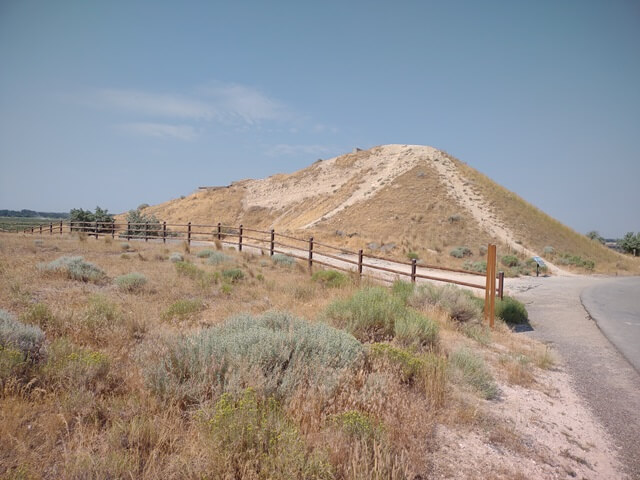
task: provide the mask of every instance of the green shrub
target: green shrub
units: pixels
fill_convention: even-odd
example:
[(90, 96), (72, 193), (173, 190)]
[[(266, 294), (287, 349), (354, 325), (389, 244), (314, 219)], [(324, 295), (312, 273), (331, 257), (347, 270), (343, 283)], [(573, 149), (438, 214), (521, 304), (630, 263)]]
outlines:
[(553, 246), (545, 246), (543, 250), (544, 254), (547, 255), (553, 255), (555, 252), (555, 250)]
[(217, 253), (213, 250), (209, 249), (205, 249), (198, 252), (197, 252), (196, 256), (199, 258), (209, 258), (212, 254)]
[(484, 273), (486, 273), (487, 266), (487, 262), (485, 261), (479, 261), (473, 262), (468, 260), (463, 264), (463, 269), (475, 272)]
[(21, 321), (28, 324), (35, 325), (45, 329), (51, 324), (55, 323), (55, 317), (47, 305), (42, 303), (36, 303), (38, 304), (31, 305), (27, 311), (21, 316)]
[(124, 251), (128, 251), (130, 248), (130, 244), (125, 242), (124, 242), (120, 244), (121, 249)]
[(420, 347), (429, 346), (436, 344), (438, 337), (438, 327), (437, 323), (423, 315), (413, 310), (408, 310), (406, 314), (396, 319), (395, 324), (394, 335), (397, 341), (403, 345), (408, 346), (416, 346)]
[(419, 255), (415, 252), (409, 251), (406, 255), (409, 260), (417, 260), (419, 259)]
[(627, 232), (622, 239), (618, 240), (618, 245), (625, 253), (629, 253), (633, 254), (635, 250), (637, 256), (640, 251), (640, 231), (636, 233), (632, 232)]
[(481, 306), (470, 291), (459, 288), (453, 285), (437, 286), (430, 284), (423, 284), (416, 288), (413, 295), (409, 300), (409, 304), (417, 308), (423, 308), (428, 305), (439, 307), (446, 311), (453, 320), (461, 323), (480, 320), (482, 311)]
[(581, 258), (580, 256), (567, 253), (562, 253), (556, 260), (557, 263), (561, 265), (571, 265), (589, 270), (593, 270), (595, 267), (595, 262), (591, 260)]
[(164, 312), (163, 317), (166, 320), (170, 320), (176, 318), (183, 319), (197, 312), (201, 311), (204, 307), (202, 300), (198, 299), (183, 299), (175, 302)]
[(105, 273), (98, 267), (91, 263), (84, 261), (83, 257), (78, 256), (72, 257), (63, 256), (47, 264), (40, 264), (39, 267), (42, 271), (46, 272), (59, 273), (64, 275), (68, 278), (75, 280), (80, 280), (85, 282), (89, 281), (96, 282), (101, 280), (105, 277)]
[(53, 342), (49, 349), (49, 355), (44, 366), (44, 374), (47, 382), (65, 390), (83, 388), (93, 391), (106, 389), (114, 386), (108, 377), (110, 372), (110, 361), (107, 355), (98, 351), (77, 347), (64, 337)]
[(26, 325), (19, 321), (10, 313), (0, 309), (0, 347), (12, 351), (16, 350), (22, 353), (23, 359), (39, 359), (45, 338), (45, 335), (39, 327), (31, 325)]
[(339, 428), (349, 436), (354, 438), (363, 440), (368, 443), (379, 439), (383, 433), (382, 427), (369, 415), (363, 412), (356, 410), (350, 410), (334, 416), (333, 419)]
[(423, 363), (418, 355), (401, 348), (385, 343), (373, 343), (369, 349), (369, 355), (372, 361), (381, 360), (386, 361), (399, 369), (401, 376), (401, 380), (404, 382), (412, 383), (416, 380), (422, 369)]
[(218, 277), (213, 273), (207, 272), (199, 268), (192, 263), (185, 261), (179, 261), (174, 263), (176, 271), (179, 275), (185, 276), (195, 281), (203, 289), (210, 288), (211, 284), (216, 282)]
[(491, 342), (491, 331), (486, 325), (475, 323), (462, 325), (461, 332), (466, 336), (476, 341), (482, 345), (489, 345)]
[(509, 267), (516, 267), (520, 265), (520, 262), (518, 258), (514, 255), (506, 255), (502, 257), (501, 258), (501, 262), (504, 266)]
[(363, 346), (351, 335), (321, 323), (312, 324), (282, 312), (269, 312), (257, 318), (247, 314), (235, 316), (219, 326), (210, 327), (190, 336), (177, 338), (169, 341), (164, 351), (159, 351), (156, 361), (150, 363), (145, 373), (150, 388), (162, 398), (187, 404), (198, 403), (221, 392), (236, 392), (252, 383), (267, 396), (273, 395), (285, 400), (299, 388), (317, 385), (328, 391), (336, 387), (344, 374), (361, 365), (364, 355)]
[(245, 390), (235, 398), (229, 394), (222, 395), (215, 405), (212, 415), (205, 422), (212, 445), (208, 452), (213, 458), (210, 474), (212, 478), (295, 479), (334, 479), (329, 462), (316, 455), (312, 454), (294, 425), (286, 416), (277, 401), (271, 398), (263, 399), (251, 388)]
[(375, 368), (392, 368), (395, 374), (399, 376), (402, 382), (415, 385), (422, 389), (433, 406), (437, 407), (444, 404), (447, 381), (447, 362), (445, 358), (431, 351), (423, 352), (419, 354), (384, 343), (377, 343), (370, 346), (368, 353), (369, 358)]
[(245, 276), (243, 271), (237, 268), (232, 269), (228, 269), (222, 270), (222, 278), (232, 283), (236, 283), (242, 280)]
[(496, 299), (495, 310), (496, 316), (500, 318), (507, 323), (516, 324), (523, 324), (528, 322), (528, 313), (524, 304), (513, 298), (505, 295), (504, 300)]
[(290, 256), (284, 255), (285, 254), (276, 253), (272, 257), (271, 256), (273, 263), (284, 266), (288, 266), (289, 267), (294, 265), (296, 260), (296, 259)]
[(312, 280), (319, 283), (324, 286), (330, 288), (339, 288), (345, 286), (349, 281), (348, 277), (344, 274), (338, 271), (334, 270), (319, 270), (314, 272), (312, 276)]
[(389, 291), (382, 287), (366, 287), (359, 290), (350, 298), (343, 300), (336, 300), (328, 306), (325, 312), (325, 316), (333, 321), (338, 327), (346, 329), (361, 341), (377, 341), (391, 339), (394, 333), (395, 321), (406, 314), (407, 309), (401, 300), (391, 295)]
[(401, 280), (397, 280), (393, 282), (391, 289), (392, 293), (395, 297), (400, 299), (405, 305), (413, 293), (415, 286), (413, 283)]
[(132, 272), (127, 274), (116, 277), (114, 281), (120, 291), (132, 293), (140, 292), (146, 284), (148, 280), (143, 274), (136, 272)]
[(207, 263), (212, 265), (216, 265), (230, 262), (232, 261), (232, 257), (221, 252), (215, 251), (211, 251), (213, 252), (209, 255)]
[(450, 255), (456, 258), (461, 258), (472, 255), (472, 251), (467, 247), (463, 246), (459, 246), (450, 251)]
[(182, 262), (185, 260), (184, 259), (183, 255), (178, 252), (174, 252), (170, 254), (169, 259), (170, 261), (174, 263), (178, 262)]
[(462, 382), (469, 385), (481, 395), (484, 399), (492, 399), (498, 396), (498, 388), (494, 381), (483, 360), (468, 349), (463, 348), (452, 353), (449, 358), (449, 364), (452, 365), (454, 378), (458, 378)]

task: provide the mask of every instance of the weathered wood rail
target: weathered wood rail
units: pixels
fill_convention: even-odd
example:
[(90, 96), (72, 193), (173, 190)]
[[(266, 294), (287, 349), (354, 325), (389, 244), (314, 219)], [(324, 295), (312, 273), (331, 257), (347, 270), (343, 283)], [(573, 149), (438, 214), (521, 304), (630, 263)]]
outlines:
[[(306, 262), (310, 269), (316, 264), (343, 271), (356, 274), (360, 277), (369, 277), (388, 282), (405, 277), (414, 283), (419, 279), (453, 284), (487, 291), (491, 289), (502, 299), (504, 292), (504, 271), (493, 275), (497, 281), (481, 283), (420, 273), (418, 269), (447, 272), (487, 278), (486, 274), (464, 270), (420, 263), (414, 259), (410, 262), (401, 261), (365, 253), (362, 249), (355, 251), (315, 241), (313, 237), (305, 239), (277, 232), (273, 229), (263, 230), (249, 228), (242, 225), (235, 226), (220, 224), (196, 224), (189, 222), (185, 224), (150, 223), (80, 222), (60, 221), (60, 222), (36, 225), (30, 224), (21, 228), (19, 224), (13, 224), (17, 232), (44, 235), (50, 235), (68, 233), (82, 233), (97, 239), (102, 236), (116, 237), (127, 240), (161, 241), (165, 243), (174, 241), (199, 242), (220, 242), (238, 249), (256, 249), (270, 254), (284, 254)], [(405, 271), (399, 268), (408, 267)]]

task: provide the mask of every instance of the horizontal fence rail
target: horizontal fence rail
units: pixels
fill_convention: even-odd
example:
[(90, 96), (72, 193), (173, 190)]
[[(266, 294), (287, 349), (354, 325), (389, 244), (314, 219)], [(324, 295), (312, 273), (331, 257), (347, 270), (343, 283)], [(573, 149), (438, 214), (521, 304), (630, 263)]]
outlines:
[[(0, 231), (45, 235), (61, 235), (65, 233), (75, 233), (97, 238), (107, 236), (124, 240), (163, 241), (185, 241), (189, 245), (193, 242), (216, 242), (236, 248), (240, 251), (247, 248), (268, 252), (270, 256), (277, 254), (287, 255), (308, 263), (310, 269), (316, 264), (343, 271), (357, 274), (359, 278), (368, 277), (388, 282), (392, 282), (401, 277), (407, 277), (413, 284), (419, 279), (448, 283), (483, 290), (487, 289), (486, 285), (468, 281), (418, 273), (418, 268), (447, 272), (486, 277), (483, 273), (419, 263), (415, 259), (410, 262), (402, 261), (364, 253), (362, 249), (356, 251), (315, 241), (313, 237), (305, 239), (286, 234), (278, 233), (274, 230), (264, 230), (221, 224), (168, 224), (164, 222), (82, 222), (60, 221), (40, 224), (26, 223), (0, 223)], [(503, 299), (504, 287), (504, 272), (497, 272), (496, 293)], [(375, 264), (376, 260), (392, 265), (396, 268)], [(392, 276), (373, 275), (376, 272), (383, 272)]]

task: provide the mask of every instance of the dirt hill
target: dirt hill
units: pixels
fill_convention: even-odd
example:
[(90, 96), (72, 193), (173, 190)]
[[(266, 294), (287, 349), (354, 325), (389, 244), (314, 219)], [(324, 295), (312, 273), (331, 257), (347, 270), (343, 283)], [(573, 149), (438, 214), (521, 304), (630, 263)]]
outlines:
[[(237, 224), (314, 237), (318, 240), (376, 252), (383, 251), (385, 255), (404, 259), (410, 251), (427, 263), (470, 267), (484, 258), (484, 247), (490, 242), (497, 243), (499, 258), (509, 253), (518, 256), (523, 263), (533, 255), (544, 257), (554, 273), (637, 271), (640, 263), (608, 249), (565, 226), (462, 162), (432, 147), (411, 145), (385, 145), (316, 162), (306, 168), (291, 174), (277, 174), (265, 179), (237, 181), (226, 187), (200, 190), (184, 198), (149, 207), (144, 211), (170, 223)], [(466, 247), (472, 252), (459, 259), (450, 255), (454, 247)], [(523, 264), (521, 272), (533, 269)]]

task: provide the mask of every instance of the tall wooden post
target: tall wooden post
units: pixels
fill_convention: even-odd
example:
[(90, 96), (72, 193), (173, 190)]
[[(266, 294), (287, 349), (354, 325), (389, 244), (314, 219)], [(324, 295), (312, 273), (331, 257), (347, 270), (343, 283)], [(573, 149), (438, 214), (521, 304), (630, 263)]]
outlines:
[(362, 278), (363, 264), (363, 251), (361, 248), (358, 252), (358, 272), (360, 280)]
[(273, 229), (271, 229), (270, 234), (270, 256), (272, 256), (274, 255), (275, 237), (275, 230)]
[(496, 246), (489, 243), (487, 251), (487, 265), (485, 289), (485, 302), (484, 315), (485, 319), (489, 324), (492, 329), (494, 327), (495, 309), (496, 283)]
[(191, 222), (188, 222), (187, 235), (187, 242), (189, 246), (191, 242)]
[(221, 240), (221, 224), (222, 223), (218, 222), (217, 227), (217, 236), (218, 240)]
[(417, 261), (414, 257), (411, 262), (411, 282), (414, 283), (416, 282), (416, 275)]
[(163, 244), (166, 244), (166, 221), (163, 221), (163, 231), (162, 229), (163, 235)]

